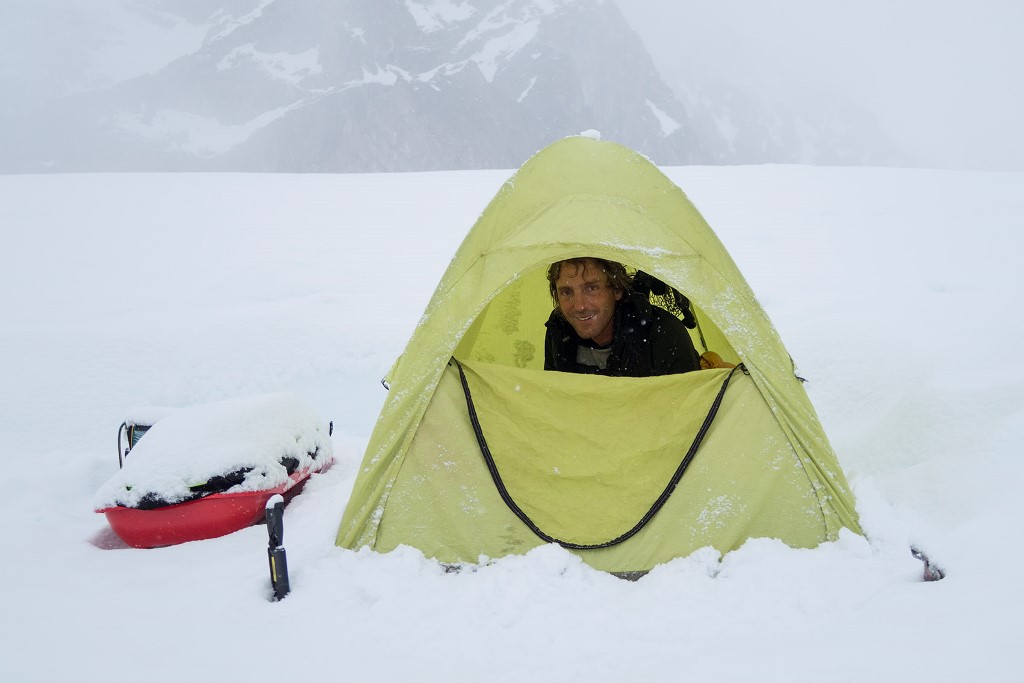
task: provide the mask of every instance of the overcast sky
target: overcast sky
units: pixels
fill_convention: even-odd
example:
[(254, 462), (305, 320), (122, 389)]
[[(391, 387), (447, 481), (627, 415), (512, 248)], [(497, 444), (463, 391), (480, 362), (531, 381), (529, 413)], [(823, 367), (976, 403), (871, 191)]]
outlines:
[(1011, 0), (618, 0), (617, 4), (632, 26), (639, 32), (669, 85), (719, 77), (755, 92), (799, 98), (809, 91), (821, 90), (849, 98), (873, 112), (885, 130), (928, 165), (1024, 171), (1024, 0)]

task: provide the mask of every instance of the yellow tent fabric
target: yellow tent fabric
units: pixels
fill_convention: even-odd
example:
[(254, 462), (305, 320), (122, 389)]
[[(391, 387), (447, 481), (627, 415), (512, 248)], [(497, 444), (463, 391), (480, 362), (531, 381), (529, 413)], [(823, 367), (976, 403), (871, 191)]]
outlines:
[[(752, 536), (771, 536), (803, 548), (834, 538), (843, 526), (859, 533), (851, 492), (782, 342), (725, 249), (684, 193), (643, 156), (616, 144), (578, 136), (558, 141), (534, 156), (502, 187), (459, 248), (389, 379), (391, 389), (374, 430), (339, 529), (337, 544), (350, 548), (365, 546), (385, 551), (407, 543), (444, 562), (471, 562), (525, 551), (543, 542), (502, 500), (481, 454), (453, 357), (462, 363), (499, 471), (507, 472), (513, 498), (551, 529), (558, 540), (601, 539), (628, 523), (652, 496), (657, 497), (689, 445), (694, 416), (704, 417), (708, 395), (722, 382), (719, 370), (662, 378), (609, 378), (543, 372), (544, 323), (552, 307), (543, 271), (553, 261), (576, 256), (607, 258), (651, 274), (687, 295), (700, 323), (693, 335), (698, 350), (712, 349), (745, 369), (736, 373), (710, 433), (669, 501), (639, 533), (612, 548), (574, 551), (593, 566), (610, 571), (641, 571), (709, 544), (725, 553)], [(598, 520), (594, 510), (615, 507)]]

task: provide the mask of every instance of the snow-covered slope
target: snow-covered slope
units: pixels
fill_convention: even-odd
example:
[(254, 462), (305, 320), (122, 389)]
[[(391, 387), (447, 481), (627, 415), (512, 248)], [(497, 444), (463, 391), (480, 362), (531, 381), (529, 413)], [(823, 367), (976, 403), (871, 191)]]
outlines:
[[(1024, 175), (807, 167), (689, 168), (668, 171), (707, 217), (750, 281), (793, 355), (856, 493), (868, 540), (850, 536), (812, 551), (792, 551), (771, 540), (756, 540), (720, 561), (711, 551), (675, 561), (632, 584), (592, 570), (555, 546), (452, 575), (409, 548), (385, 556), (337, 549), (332, 540), (384, 392), (379, 381), (404, 345), (458, 243), (509, 173), (496, 171), (375, 175), (111, 174), (0, 177), (0, 218), (6, 241), (0, 253), (0, 457), (7, 485), (1, 497), (2, 680), (416, 680), (1017, 681), (1021, 604), (1018, 483), (1024, 478), (1024, 370), (1017, 359), (1024, 320), (1016, 312), (1020, 302)], [(279, 604), (270, 601), (265, 528), (255, 527), (218, 539), (147, 551), (122, 548), (92, 508), (93, 496), (117, 469), (116, 431), (127, 410), (140, 406), (178, 406), (275, 391), (293, 391), (334, 424), (335, 467), (314, 479), (286, 510), (285, 539), (293, 593)], [(941, 583), (920, 583), (921, 565), (906, 551), (910, 542), (921, 543), (949, 573)]]

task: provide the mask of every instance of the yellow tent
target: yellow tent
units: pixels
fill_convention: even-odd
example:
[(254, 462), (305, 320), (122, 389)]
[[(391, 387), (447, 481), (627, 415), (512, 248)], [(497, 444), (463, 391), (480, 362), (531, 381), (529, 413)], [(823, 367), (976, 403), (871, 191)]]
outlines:
[[(776, 537), (795, 547), (810, 547), (834, 538), (843, 526), (860, 533), (848, 485), (784, 346), (732, 259), (685, 194), (644, 157), (617, 144), (573, 136), (541, 150), (504, 184), (460, 246), (390, 377), (390, 390), (367, 449), (339, 529), (338, 546), (387, 551), (405, 543), (445, 563), (473, 562), (523, 552), (546, 542), (559, 542), (596, 568), (614, 572), (639, 572), (708, 545), (726, 553), (753, 537)], [(550, 263), (579, 255), (610, 259), (650, 274), (680, 291), (690, 300), (699, 324), (692, 334), (697, 351), (713, 350), (740, 367), (649, 378), (619, 378), (543, 371), (544, 323), (552, 308), (544, 272)]]

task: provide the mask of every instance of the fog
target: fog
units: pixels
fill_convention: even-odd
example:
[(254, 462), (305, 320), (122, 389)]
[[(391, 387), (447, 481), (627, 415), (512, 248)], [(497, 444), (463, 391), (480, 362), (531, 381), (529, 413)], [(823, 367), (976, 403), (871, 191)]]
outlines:
[(675, 89), (686, 83), (723, 79), (755, 94), (801, 103), (810, 98), (830, 98), (863, 106), (876, 116), (880, 125), (924, 166), (967, 169), (1024, 170), (1024, 134), (1019, 123), (1024, 119), (1024, 42), (1020, 39), (1024, 25), (1024, 3), (1012, 0), (863, 0), (855, 3), (824, 0), (775, 0), (765, 3), (736, 0), (621, 0), (617, 5), (644, 40), (662, 75)]
[[(1024, 3), (1011, 0), (868, 0), (852, 3), (829, 0), (776, 0), (766, 3), (737, 0), (615, 0), (623, 15), (641, 36), (665, 81), (681, 94), (689, 87), (713, 88), (723, 82), (793, 112), (852, 107), (865, 108), (904, 152), (911, 165), (953, 169), (1024, 170), (1024, 78), (1021, 73), (1024, 62)], [(0, 13), (0, 116), (33, 110), (34, 106), (83, 88), (102, 87), (161, 67), (177, 56), (196, 50), (204, 37), (200, 19), (208, 15), (210, 5), (192, 0), (129, 3), (122, 0), (94, 0), (87, 5), (66, 0), (3, 0)], [(187, 14), (196, 25), (153, 11), (163, 5)], [(257, 0), (222, 0), (217, 4), (238, 10), (257, 5)], [(114, 17), (128, 32), (112, 30)]]

